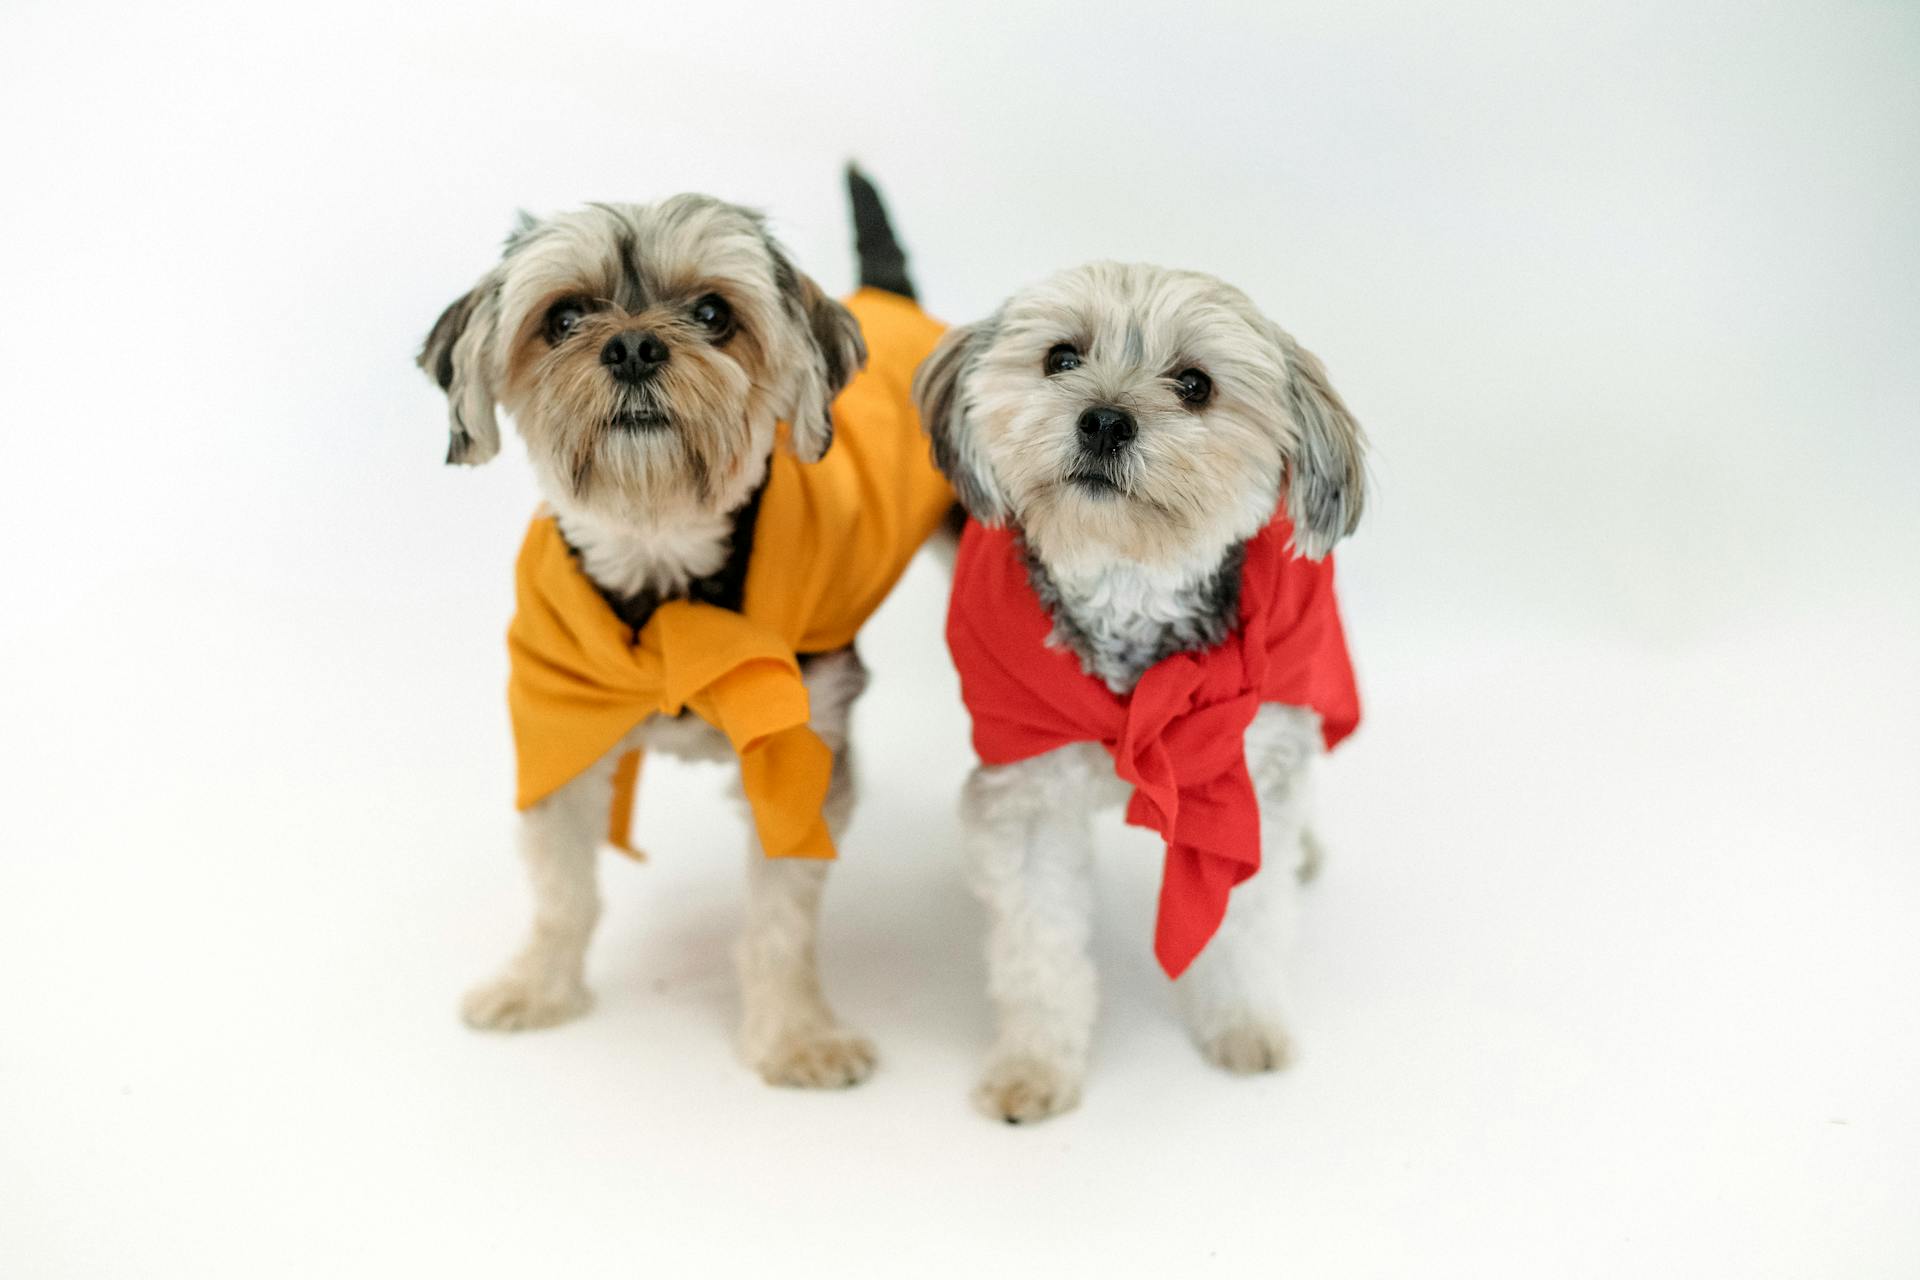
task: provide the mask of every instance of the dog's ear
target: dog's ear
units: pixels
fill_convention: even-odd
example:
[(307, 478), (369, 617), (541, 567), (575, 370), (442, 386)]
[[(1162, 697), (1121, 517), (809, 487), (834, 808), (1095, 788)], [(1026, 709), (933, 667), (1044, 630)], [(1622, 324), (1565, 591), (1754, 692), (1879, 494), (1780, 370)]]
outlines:
[(983, 524), (992, 526), (1002, 524), (1010, 514), (976, 438), (964, 383), (967, 372), (992, 339), (993, 321), (950, 329), (914, 374), (912, 391), (923, 428), (931, 440), (934, 461), (950, 482), (963, 508)]
[(492, 458), (501, 448), (495, 409), (493, 355), (499, 303), (499, 279), (491, 272), (470, 291), (449, 305), (434, 324), (416, 360), (447, 395), (449, 403), (449, 444), (445, 460), (450, 464), (478, 465)]
[(789, 446), (802, 462), (815, 462), (825, 455), (833, 440), (832, 402), (867, 361), (868, 351), (857, 320), (846, 307), (826, 295), (812, 279), (799, 272), (778, 247), (768, 243), (774, 261), (776, 281), (790, 312), (807, 332), (809, 351), (789, 381), (790, 393), (779, 411), (789, 425)]
[(1277, 325), (1270, 325), (1286, 367), (1285, 407), (1295, 426), (1296, 442), (1288, 464), (1287, 493), (1296, 549), (1307, 558), (1318, 559), (1357, 527), (1365, 502), (1365, 437), (1359, 425), (1329, 381), (1322, 362)]

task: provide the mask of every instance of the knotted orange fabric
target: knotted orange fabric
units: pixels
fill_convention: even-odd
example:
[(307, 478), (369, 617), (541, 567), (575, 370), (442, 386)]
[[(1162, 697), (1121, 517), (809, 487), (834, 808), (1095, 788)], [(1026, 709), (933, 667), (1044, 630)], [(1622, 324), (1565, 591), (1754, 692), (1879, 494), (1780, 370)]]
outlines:
[(1290, 552), (1291, 524), (1281, 514), (1248, 544), (1242, 570), (1239, 624), (1219, 646), (1203, 652), (1175, 654), (1148, 668), (1129, 695), (1119, 695), (1083, 671), (1075, 654), (1047, 642), (1054, 623), (1033, 590), (1022, 545), (1012, 532), (968, 523), (958, 553), (947, 635), (972, 721), (975, 751), (986, 764), (1008, 764), (1078, 742), (1100, 742), (1112, 756), (1117, 775), (1134, 788), (1125, 820), (1157, 831), (1167, 840), (1154, 947), (1168, 976), (1178, 977), (1218, 931), (1232, 888), (1254, 874), (1260, 866), (1260, 814), (1244, 754), (1244, 734), (1262, 703), (1307, 707), (1320, 714), (1323, 739), (1329, 750), (1359, 724), (1358, 696), (1333, 591), (1333, 562), (1304, 560)]
[[(691, 711), (724, 734), (740, 758), (743, 786), (767, 856), (832, 858), (835, 851), (821, 812), (831, 775), (832, 752), (808, 726), (809, 702), (796, 655), (845, 648), (886, 595), (954, 499), (932, 462), (910, 396), (911, 376), (944, 328), (904, 297), (866, 288), (848, 301), (867, 342), (870, 361), (833, 403), (834, 442), (822, 461), (806, 465), (776, 450), (761, 502), (740, 612), (683, 600), (662, 603), (635, 637), (581, 571), (551, 515), (537, 514), (523, 544), (516, 571), (516, 612), (509, 630), (509, 697), (518, 769), (517, 806), (523, 810), (540, 802), (605, 756), (637, 725), (652, 715)], [(639, 753), (630, 753), (617, 766), (608, 840), (631, 854), (630, 811)]]

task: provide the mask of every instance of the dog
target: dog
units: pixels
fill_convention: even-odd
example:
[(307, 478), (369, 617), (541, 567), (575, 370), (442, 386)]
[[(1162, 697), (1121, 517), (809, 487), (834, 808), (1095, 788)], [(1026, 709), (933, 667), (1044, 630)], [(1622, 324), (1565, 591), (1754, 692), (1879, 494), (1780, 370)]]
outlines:
[(916, 377), (914, 392), (936, 459), (970, 516), (957, 561), (948, 631), (981, 762), (963, 788), (962, 817), (972, 884), (989, 909), (988, 964), (998, 1035), (975, 1102), (991, 1116), (1020, 1124), (1072, 1109), (1081, 1097), (1096, 1009), (1096, 973), (1090, 957), (1090, 809), (1130, 794), (1128, 821), (1160, 830), (1168, 843), (1155, 948), (1204, 1057), (1235, 1074), (1279, 1069), (1292, 1053), (1282, 982), (1297, 886), (1317, 861), (1306, 818), (1313, 762), (1358, 723), (1358, 704), (1325, 553), (1358, 524), (1365, 498), (1365, 436), (1316, 359), (1237, 290), (1209, 275), (1099, 262), (1067, 271), (1013, 296), (989, 320), (950, 330)]
[(522, 847), (536, 903), (531, 936), (502, 972), (466, 994), (462, 1015), (475, 1029), (514, 1030), (558, 1025), (588, 1010), (583, 958), (598, 915), (597, 848), (603, 838), (632, 852), (626, 828), (642, 747), (690, 758), (737, 760), (758, 846), (750, 852), (746, 925), (735, 955), (742, 989), (741, 1052), (768, 1083), (831, 1088), (860, 1082), (876, 1062), (871, 1042), (841, 1025), (822, 993), (814, 952), (827, 861), (854, 799), (848, 713), (867, 681), (852, 638), (954, 501), (928, 456), (906, 387), (942, 330), (916, 306), (905, 260), (875, 189), (851, 166), (848, 171), (862, 288), (843, 305), (794, 267), (759, 214), (705, 195), (680, 195), (652, 204), (600, 204), (538, 221), (523, 216), (496, 264), (438, 317), (417, 359), (449, 398), (449, 463), (478, 465), (500, 450), (496, 405), (512, 415), (545, 499), (520, 554), (509, 646)]

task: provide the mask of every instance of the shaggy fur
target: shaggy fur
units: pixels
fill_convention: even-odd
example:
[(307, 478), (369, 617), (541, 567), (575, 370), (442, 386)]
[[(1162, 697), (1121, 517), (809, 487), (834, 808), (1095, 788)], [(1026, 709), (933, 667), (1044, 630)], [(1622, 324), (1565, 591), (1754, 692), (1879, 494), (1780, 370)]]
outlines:
[[(1055, 622), (1050, 642), (1073, 651), (1087, 673), (1125, 694), (1157, 660), (1216, 644), (1236, 621), (1243, 546), (1286, 500), (1301, 553), (1318, 557), (1354, 528), (1363, 506), (1363, 436), (1316, 361), (1231, 286), (1197, 273), (1105, 262), (1065, 272), (1012, 298), (988, 321), (951, 331), (917, 377), (915, 392), (939, 462), (974, 518), (1020, 531), (1036, 591)], [(962, 808), (975, 888), (990, 908), (989, 972), (999, 1034), (976, 1099), (991, 1116), (1019, 1123), (1072, 1108), (1081, 1094), (1097, 1000), (1092, 962), (1089, 810), (1126, 796), (1103, 749), (1082, 743), (1014, 764), (978, 767), (967, 785)], [(1234, 892), (1223, 927), (1176, 984), (1189, 1029), (1210, 1061), (1237, 1073), (1282, 1067), (1290, 1054), (1281, 978), (1298, 883), (1313, 863), (1305, 816), (1310, 769), (1321, 748), (1317, 715), (1303, 708), (1267, 705), (1246, 732), (1247, 758), (1261, 806), (1263, 871)], [(1101, 440), (1086, 425), (1099, 413), (1126, 415), (1130, 435)]]
[[(543, 495), (585, 573), (623, 618), (638, 627), (661, 601), (690, 596), (737, 607), (738, 547), (751, 533), (751, 512), (776, 446), (815, 461), (832, 443), (830, 403), (866, 359), (855, 319), (794, 267), (757, 214), (706, 196), (682, 194), (652, 205), (598, 205), (518, 227), (498, 263), (439, 317), (418, 357), (449, 399), (449, 462), (478, 464), (500, 449), (495, 405), (508, 410), (524, 440)], [(645, 721), (594, 767), (524, 814), (521, 845), (533, 888), (536, 915), (528, 941), (500, 974), (467, 994), (462, 1013), (474, 1028), (517, 1030), (566, 1022), (589, 1008), (582, 958), (599, 912), (596, 871), (616, 759), (633, 746), (698, 758), (732, 759), (726, 739), (691, 716)], [(875, 1061), (870, 1043), (840, 1026), (821, 993), (815, 958), (815, 931), (827, 864), (801, 859), (769, 859), (750, 851), (747, 921), (736, 956), (743, 992), (742, 1051), (772, 1084), (839, 1087), (864, 1079)], [(804, 670), (814, 729), (836, 754), (826, 820), (837, 840), (854, 799), (846, 720), (866, 674), (851, 649), (808, 659)], [(621, 367), (620, 344), (648, 344), (649, 368)], [(868, 222), (880, 215), (870, 187), (849, 175)], [(904, 280), (904, 264), (887, 231), (893, 255), (876, 268)], [(785, 442), (775, 439), (780, 421), (792, 424)]]

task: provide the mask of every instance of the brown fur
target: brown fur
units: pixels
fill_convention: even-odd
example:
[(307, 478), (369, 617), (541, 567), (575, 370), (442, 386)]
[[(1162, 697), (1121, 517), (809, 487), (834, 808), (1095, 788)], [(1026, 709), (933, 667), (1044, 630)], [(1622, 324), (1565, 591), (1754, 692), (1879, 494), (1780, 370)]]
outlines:
[[(453, 430), (449, 461), (484, 462), (498, 447), (491, 414), (495, 399), (512, 414), (551, 503), (589, 508), (601, 519), (626, 520), (692, 497), (701, 509), (727, 511), (738, 505), (763, 474), (780, 419), (790, 422), (789, 446), (803, 458), (817, 458), (831, 442), (829, 403), (865, 360), (858, 330), (848, 313), (789, 263), (754, 214), (706, 197), (682, 196), (651, 206), (596, 206), (534, 225), (515, 238), (500, 264), (441, 316), (420, 357), (424, 368), (447, 371)], [(653, 333), (669, 350), (668, 363), (642, 388), (618, 382), (601, 360), (602, 347), (617, 332)], [(731, 333), (708, 333), (691, 314), (697, 301), (711, 293), (726, 299), (735, 315)], [(546, 318), (552, 306), (576, 298), (588, 310), (557, 344), (548, 340)], [(664, 417), (664, 425), (639, 429), (616, 422), (622, 413), (643, 412)]]

